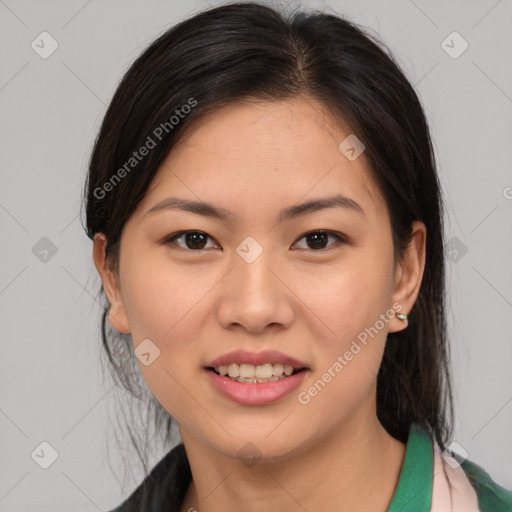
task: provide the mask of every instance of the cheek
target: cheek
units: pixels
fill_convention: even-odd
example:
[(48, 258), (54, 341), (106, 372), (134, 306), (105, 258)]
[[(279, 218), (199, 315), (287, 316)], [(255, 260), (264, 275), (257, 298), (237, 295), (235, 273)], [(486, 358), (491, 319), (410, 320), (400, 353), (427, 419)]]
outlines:
[(302, 390), (306, 393), (306, 398), (315, 396), (312, 408), (319, 411), (335, 404), (339, 405), (332, 414), (339, 419), (368, 401), (373, 394), (379, 367), (382, 359), (389, 322), (394, 312), (386, 313), (389, 309), (389, 274), (392, 264), (387, 265), (384, 255), (369, 257), (360, 254), (350, 264), (346, 261), (327, 275), (320, 275), (308, 285), (308, 306), (323, 322), (315, 322), (321, 326), (322, 335), (318, 336), (314, 345), (316, 365), (314, 374)]
[(391, 312), (386, 320), (385, 314), (388, 309), (386, 284), (380, 281), (376, 272), (368, 273), (365, 268), (353, 265), (349, 271), (338, 271), (325, 280), (316, 280), (317, 284), (327, 284), (324, 292), (319, 288), (308, 294), (308, 308), (323, 320), (315, 324), (321, 326), (321, 335), (315, 336), (314, 350), (316, 363), (314, 371), (301, 388), (299, 392), (299, 403), (304, 405), (309, 416), (323, 415), (326, 410), (330, 411), (331, 421), (338, 422), (348, 421), (359, 408), (367, 406), (373, 402), (377, 376), (384, 349)]
[(125, 274), (125, 304), (131, 328), (134, 349), (144, 340), (149, 339), (157, 348), (159, 355), (148, 365), (138, 362), (141, 373), (149, 389), (164, 408), (179, 421), (191, 414), (197, 405), (198, 409), (195, 413), (198, 417), (202, 411), (195, 401), (191, 401), (189, 392), (194, 393), (194, 383), (191, 379), (198, 370), (198, 359), (194, 348), (200, 338), (205, 311), (207, 294), (214, 284), (212, 277), (207, 275), (202, 276), (192, 271), (178, 271), (167, 262), (161, 262), (156, 259), (150, 265), (145, 263), (142, 257), (138, 265), (127, 266)]
[[(349, 263), (348, 258), (343, 264), (315, 274), (302, 279), (300, 296), (304, 298), (304, 302), (307, 307), (308, 314), (321, 320), (318, 324), (322, 331), (322, 337), (328, 345), (335, 349), (341, 349), (348, 344), (367, 328), (371, 328), (381, 316), (389, 307), (389, 268), (374, 259), (360, 257)], [(383, 327), (379, 322), (379, 331)]]
[[(192, 317), (198, 319), (197, 312), (202, 301), (215, 283), (212, 275), (195, 268), (184, 269), (172, 264), (165, 258), (153, 258), (150, 264), (146, 264), (141, 260), (139, 264), (131, 266), (132, 270), (126, 271), (126, 298), (125, 303), (135, 343), (145, 338), (153, 338), (160, 341), (165, 346), (169, 345), (185, 327), (189, 330)], [(186, 336), (182, 341), (186, 343)], [(149, 262), (150, 258), (145, 259)]]

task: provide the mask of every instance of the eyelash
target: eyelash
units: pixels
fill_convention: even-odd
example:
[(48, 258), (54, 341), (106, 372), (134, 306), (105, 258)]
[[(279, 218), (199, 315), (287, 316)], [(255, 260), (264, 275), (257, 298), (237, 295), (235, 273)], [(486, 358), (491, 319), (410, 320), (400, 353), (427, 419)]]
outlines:
[[(310, 235), (315, 234), (324, 234), (335, 237), (338, 241), (336, 243), (332, 244), (326, 248), (318, 249), (304, 249), (314, 252), (321, 252), (325, 253), (337, 247), (342, 243), (347, 243), (347, 239), (343, 236), (337, 233), (327, 230), (314, 230), (305, 233), (296, 241), (298, 241)], [(213, 238), (205, 233), (201, 231), (190, 230), (188, 231), (181, 231), (170, 235), (163, 240), (163, 244), (172, 244), (177, 245), (174, 241), (187, 234), (196, 233), (204, 235), (209, 239), (213, 240)], [(206, 249), (192, 249), (180, 247), (182, 249), (188, 252), (194, 252), (198, 253), (203, 251)]]

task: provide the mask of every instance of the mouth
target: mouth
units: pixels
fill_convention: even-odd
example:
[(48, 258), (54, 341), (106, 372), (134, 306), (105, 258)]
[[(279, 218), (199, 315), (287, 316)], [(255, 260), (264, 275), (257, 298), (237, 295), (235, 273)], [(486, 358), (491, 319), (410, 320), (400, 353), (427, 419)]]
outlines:
[(238, 350), (223, 355), (209, 362), (203, 367), (209, 381), (217, 392), (229, 400), (242, 405), (253, 406), (277, 403), (292, 393), (303, 381), (310, 368), (304, 363), (290, 356), (274, 350), (266, 350), (258, 352), (253, 352), (245, 350)]
[(307, 370), (307, 367), (295, 366), (289, 364), (275, 363), (269, 362), (257, 365), (245, 363), (232, 363), (225, 365), (219, 365), (215, 367), (206, 367), (206, 369), (218, 375), (239, 383), (254, 384), (254, 383), (263, 384), (282, 380)]

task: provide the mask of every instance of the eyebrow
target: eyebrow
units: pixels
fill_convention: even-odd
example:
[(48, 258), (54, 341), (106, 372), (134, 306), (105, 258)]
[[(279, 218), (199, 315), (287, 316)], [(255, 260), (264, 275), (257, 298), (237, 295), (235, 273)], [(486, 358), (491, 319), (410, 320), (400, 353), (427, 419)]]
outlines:
[[(366, 216), (365, 212), (361, 206), (351, 198), (341, 195), (337, 195), (329, 197), (309, 200), (300, 204), (292, 206), (282, 209), (277, 218), (277, 222), (280, 222), (305, 215), (312, 212), (330, 208), (342, 208)], [(200, 201), (196, 201), (173, 197), (169, 197), (159, 202), (149, 209), (143, 216), (161, 211), (169, 210), (181, 210), (191, 212), (206, 217), (210, 217), (225, 221), (232, 221), (237, 217), (234, 213), (224, 208), (216, 206), (210, 203)]]

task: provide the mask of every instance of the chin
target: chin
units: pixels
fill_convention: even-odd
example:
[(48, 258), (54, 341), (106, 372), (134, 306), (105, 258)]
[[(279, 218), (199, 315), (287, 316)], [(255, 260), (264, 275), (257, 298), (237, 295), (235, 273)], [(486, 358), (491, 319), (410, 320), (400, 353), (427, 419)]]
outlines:
[(244, 435), (236, 435), (232, 438), (226, 438), (219, 440), (212, 440), (210, 446), (227, 457), (238, 460), (250, 467), (254, 466), (256, 463), (261, 464), (265, 463), (272, 464), (284, 461), (294, 457), (306, 449), (307, 444), (307, 440), (295, 438), (285, 434), (280, 436), (276, 433), (269, 436), (265, 434), (259, 435), (250, 434)]

